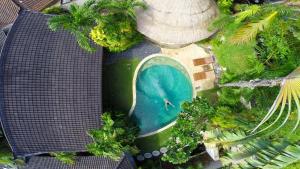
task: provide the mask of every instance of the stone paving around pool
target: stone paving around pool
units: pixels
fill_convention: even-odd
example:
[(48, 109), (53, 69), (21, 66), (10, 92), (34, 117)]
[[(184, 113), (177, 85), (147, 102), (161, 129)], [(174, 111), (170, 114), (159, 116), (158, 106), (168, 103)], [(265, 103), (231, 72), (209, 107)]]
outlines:
[(169, 56), (175, 59), (185, 66), (185, 67), (190, 75), (194, 79), (191, 79), (196, 91), (197, 92), (214, 88), (216, 79), (213, 66), (214, 60), (211, 55), (207, 52), (201, 47), (195, 44), (191, 44), (191, 45), (181, 48), (177, 49), (172, 49), (162, 48), (161, 51), (163, 55)]

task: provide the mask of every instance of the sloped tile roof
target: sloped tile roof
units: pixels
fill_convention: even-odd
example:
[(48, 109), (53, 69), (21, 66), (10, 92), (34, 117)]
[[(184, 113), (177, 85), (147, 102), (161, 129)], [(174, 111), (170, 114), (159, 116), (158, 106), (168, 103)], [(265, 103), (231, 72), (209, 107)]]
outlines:
[(1, 50), (4, 44), (6, 37), (6, 33), (5, 35), (4, 31), (0, 30), (0, 53), (1, 51)]
[(13, 0), (0, 0), (0, 28), (5, 26), (6, 25), (13, 23), (18, 15), (18, 12), (20, 9), (19, 5), (21, 7), (29, 10), (40, 11), (58, 2), (59, 2), (59, 0)]
[(111, 159), (107, 158), (90, 156), (84, 156), (82, 157), (77, 157), (76, 161), (74, 165), (70, 165), (64, 164), (52, 157), (32, 157), (29, 161), (27, 165), (24, 169), (133, 169), (134, 167), (126, 156), (124, 156), (119, 160), (121, 161), (115, 161)]
[(27, 9), (38, 11), (40, 11), (60, 1), (58, 0), (15, 0), (17, 1), (21, 4)]
[(97, 52), (92, 53), (88, 53), (79, 47), (74, 36), (63, 30), (55, 32), (49, 30), (47, 22), (51, 16), (35, 12), (26, 11), (22, 11), (16, 20), (11, 29), (4, 44), (0, 58), (0, 116), (3, 126), (4, 131), (15, 155), (26, 156), (48, 152), (67, 151), (73, 151), (77, 152), (86, 151), (86, 144), (90, 143), (91, 140), (86, 131), (97, 128), (101, 126), (100, 116), (102, 111), (101, 85), (102, 79), (102, 48), (98, 48)]
[(18, 14), (19, 8), (12, 0), (1, 0), (0, 3), (0, 28), (4, 26), (13, 22), (16, 18)]

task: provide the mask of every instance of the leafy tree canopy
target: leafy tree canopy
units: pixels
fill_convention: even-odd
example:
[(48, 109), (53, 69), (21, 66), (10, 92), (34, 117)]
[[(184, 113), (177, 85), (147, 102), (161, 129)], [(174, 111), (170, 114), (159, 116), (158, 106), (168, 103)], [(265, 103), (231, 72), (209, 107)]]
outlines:
[(138, 148), (134, 145), (134, 141), (138, 133), (138, 129), (129, 119), (126, 114), (119, 113), (115, 113), (113, 116), (115, 120), (114, 121), (109, 113), (103, 113), (102, 118), (103, 125), (100, 129), (96, 129), (89, 132), (89, 134), (93, 140), (93, 143), (87, 145), (88, 151), (93, 154), (97, 156), (107, 157), (115, 160), (119, 160), (121, 156), (122, 156), (124, 152), (129, 152), (133, 154), (137, 154), (139, 152)]
[(171, 136), (168, 141), (167, 144), (168, 151), (162, 158), (163, 161), (167, 161), (174, 164), (181, 164), (186, 162), (189, 160), (192, 153), (197, 147), (200, 142), (201, 144), (202, 138), (202, 133), (209, 125), (209, 118), (213, 115), (214, 111), (213, 107), (211, 107), (206, 98), (199, 98), (194, 99), (191, 103), (187, 102), (182, 105), (183, 111), (184, 112), (180, 113), (175, 125), (173, 127), (171, 132)]

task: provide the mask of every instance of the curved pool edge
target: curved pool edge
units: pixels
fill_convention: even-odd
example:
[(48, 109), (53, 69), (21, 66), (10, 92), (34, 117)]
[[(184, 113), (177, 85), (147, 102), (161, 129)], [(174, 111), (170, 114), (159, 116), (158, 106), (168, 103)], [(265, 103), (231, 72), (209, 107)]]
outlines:
[(159, 133), (175, 125), (176, 124), (176, 120), (167, 125), (157, 130), (146, 134), (140, 135), (136, 138), (142, 138), (154, 135), (155, 134)]
[[(195, 98), (197, 94), (194, 83), (192, 83), (192, 78), (193, 76), (189, 70), (186, 65), (182, 64), (179, 60), (170, 56), (165, 55), (160, 53), (156, 54), (150, 55), (142, 60), (138, 65), (135, 70), (133, 78), (132, 89), (132, 104), (131, 108), (129, 112), (129, 116), (131, 116), (135, 108), (136, 104), (136, 96), (137, 98), (136, 89), (136, 83), (138, 74), (143, 65), (148, 61), (156, 57), (162, 57), (170, 59), (175, 61), (184, 68), (190, 78), (193, 91), (193, 96), (191, 97)], [(165, 126), (164, 127), (152, 132), (138, 136), (138, 138), (147, 137), (156, 134), (165, 130), (175, 125), (176, 121), (176, 120), (171, 123)]]

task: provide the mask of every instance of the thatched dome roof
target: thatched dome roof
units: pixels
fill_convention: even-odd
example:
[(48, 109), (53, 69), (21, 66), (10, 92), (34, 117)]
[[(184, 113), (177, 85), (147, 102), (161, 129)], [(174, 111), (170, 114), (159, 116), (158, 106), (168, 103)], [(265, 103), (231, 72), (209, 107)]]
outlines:
[(213, 34), (213, 32), (206, 30), (211, 22), (218, 14), (218, 10), (214, 0), (144, 0), (147, 6), (147, 10), (141, 9), (137, 9), (137, 22), (138, 30), (143, 34), (153, 41), (163, 45), (173, 46), (171, 47), (181, 46), (195, 42), (207, 38)]

